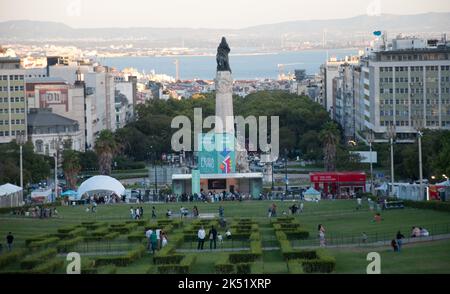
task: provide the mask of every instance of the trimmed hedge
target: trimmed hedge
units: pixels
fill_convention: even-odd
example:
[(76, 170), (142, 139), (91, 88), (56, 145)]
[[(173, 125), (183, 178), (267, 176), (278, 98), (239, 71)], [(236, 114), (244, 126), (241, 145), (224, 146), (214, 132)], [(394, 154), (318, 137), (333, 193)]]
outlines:
[(50, 234), (41, 234), (39, 235), (38, 235), (25, 239), (25, 246), (27, 246), (31, 243), (37, 241), (41, 241), (52, 237), (52, 235)]
[(22, 249), (16, 249), (10, 252), (4, 253), (0, 255), (0, 269), (18, 260), (24, 256), (25, 256), (27, 252), (25, 249), (21, 248)]
[(84, 238), (80, 236), (72, 239), (64, 240), (60, 241), (56, 244), (56, 248), (58, 251), (59, 252), (67, 252), (76, 245), (84, 240)]
[(110, 233), (109, 229), (105, 227), (100, 227), (102, 228), (98, 228), (93, 231), (92, 231), (91, 235), (94, 236), (104, 236), (108, 234), (109, 233)]
[(60, 239), (57, 237), (53, 237), (38, 241), (34, 241), (28, 244), (28, 248), (33, 249), (38, 249), (44, 247), (49, 247), (49, 245), (56, 245), (56, 244)]
[(21, 269), (31, 269), (41, 264), (47, 259), (55, 256), (57, 253), (56, 249), (52, 248), (50, 248), (45, 250), (26, 257), (20, 262), (20, 265)]
[(160, 265), (156, 268), (160, 274), (189, 274), (192, 266), (196, 259), (195, 255), (184, 256), (180, 261), (179, 264), (169, 264)]
[(236, 264), (236, 273), (239, 274), (250, 274), (251, 272), (251, 264), (249, 263), (240, 263)]
[(104, 265), (108, 265), (112, 264), (118, 266), (126, 266), (130, 264), (143, 255), (145, 251), (145, 247), (141, 244), (139, 247), (135, 249), (128, 252), (127, 254), (119, 256), (104, 256), (95, 258), (95, 265), (96, 267)]
[(419, 201), (403, 200), (405, 206), (414, 208), (423, 209), (428, 209), (446, 212), (450, 212), (450, 202), (434, 201)]
[(297, 260), (290, 260), (287, 262), (288, 268), (288, 272), (291, 274), (304, 274), (303, 266), (302, 263)]
[(37, 274), (48, 274), (52, 273), (58, 269), (62, 268), (64, 263), (63, 259), (59, 258), (55, 258), (43, 263), (29, 271), (30, 273)]
[(133, 242), (139, 242), (146, 238), (145, 234), (139, 231), (137, 232), (130, 233), (127, 237), (128, 241)]
[(217, 260), (214, 266), (215, 268), (215, 272), (218, 274), (229, 274), (234, 273), (234, 265), (229, 262), (229, 257), (230, 256), (226, 255)]

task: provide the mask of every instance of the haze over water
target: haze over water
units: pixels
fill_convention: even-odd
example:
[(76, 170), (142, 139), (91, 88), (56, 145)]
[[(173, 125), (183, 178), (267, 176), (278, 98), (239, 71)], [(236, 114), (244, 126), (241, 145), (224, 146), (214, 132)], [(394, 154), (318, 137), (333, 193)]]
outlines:
[[(319, 72), (320, 65), (326, 61), (327, 56), (341, 58), (348, 56), (357, 54), (358, 49), (334, 49), (330, 50), (310, 50), (291, 52), (286, 52), (267, 54), (230, 54), (230, 62), (233, 73), (233, 78), (236, 80), (272, 78), (276, 79), (279, 73), (278, 68), (278, 64), (285, 64), (285, 73), (292, 72), (296, 69), (305, 69), (308, 74), (314, 74)], [(210, 80), (215, 78), (216, 63), (215, 56), (193, 56), (131, 57), (127, 56), (125, 57), (98, 58), (98, 60), (105, 65), (114, 67), (121, 70), (127, 67), (132, 67), (137, 69), (141, 72), (149, 73), (153, 70), (158, 74), (166, 74), (175, 77), (175, 66), (174, 62), (177, 58), (179, 62), (180, 79), (184, 80), (193, 79), (205, 79)]]

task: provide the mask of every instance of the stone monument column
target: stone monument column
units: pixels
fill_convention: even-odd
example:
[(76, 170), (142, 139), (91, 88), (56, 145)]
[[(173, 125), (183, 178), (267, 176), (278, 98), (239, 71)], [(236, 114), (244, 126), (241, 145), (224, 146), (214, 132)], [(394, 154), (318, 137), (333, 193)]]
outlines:
[(215, 81), (216, 97), (215, 112), (216, 110), (216, 119), (220, 118), (222, 125), (218, 124), (215, 125), (215, 133), (220, 134), (226, 134), (233, 137), (235, 150), (236, 171), (241, 172), (248, 172), (250, 171), (247, 159), (247, 153), (244, 146), (240, 146), (239, 141), (235, 136), (234, 124), (233, 101), (233, 88), (232, 90), (233, 81), (228, 56), (230, 49), (224, 37), (223, 37), (217, 51), (216, 59), (217, 63), (217, 72)]
[(226, 133), (234, 136), (234, 121), (233, 104), (232, 95), (233, 91), (232, 88), (233, 80), (230, 71), (217, 71), (215, 82), (216, 96), (216, 100), (215, 107), (216, 117), (220, 119), (223, 125), (217, 124), (216, 123), (215, 130), (216, 133)]

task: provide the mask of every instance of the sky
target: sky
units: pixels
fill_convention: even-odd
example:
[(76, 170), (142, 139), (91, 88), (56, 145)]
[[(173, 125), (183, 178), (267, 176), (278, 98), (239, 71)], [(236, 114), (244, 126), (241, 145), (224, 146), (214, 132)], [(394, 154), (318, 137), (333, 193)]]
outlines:
[(398, 14), (414, 14), (430, 12), (450, 12), (450, 0), (444, 0), (279, 0), (0, 0), (0, 21), (17, 20), (32, 20), (61, 22), (75, 28), (114, 27), (175, 27), (206, 28), (241, 28), (256, 25), (298, 20), (345, 18), (363, 14), (377, 15), (381, 13)]

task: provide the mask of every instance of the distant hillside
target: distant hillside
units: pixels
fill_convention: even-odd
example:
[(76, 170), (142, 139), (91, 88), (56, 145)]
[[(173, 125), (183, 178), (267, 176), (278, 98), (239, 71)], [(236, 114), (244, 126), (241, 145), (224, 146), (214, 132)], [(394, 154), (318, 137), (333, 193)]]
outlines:
[(78, 29), (72, 28), (64, 24), (55, 22), (27, 21), (9, 21), (0, 23), (0, 40), (15, 41), (42, 41), (51, 40), (55, 41), (94, 40), (99, 41), (103, 40), (114, 41), (128, 40), (145, 41), (145, 46), (179, 46), (183, 44), (187, 47), (217, 46), (217, 41), (220, 36), (225, 35), (237, 46), (244, 46), (279, 45), (282, 38), (287, 38), (291, 41), (320, 41), (325, 29), (327, 40), (353, 40), (362, 36), (370, 36), (371, 32), (375, 30), (387, 31), (391, 36), (400, 32), (409, 33), (433, 33), (450, 32), (450, 13), (444, 13), (429, 13), (413, 15), (390, 15), (370, 16), (364, 15), (343, 19), (295, 21), (261, 25), (239, 29), (220, 29), (162, 28), (141, 27), (137, 28), (98, 28)]

